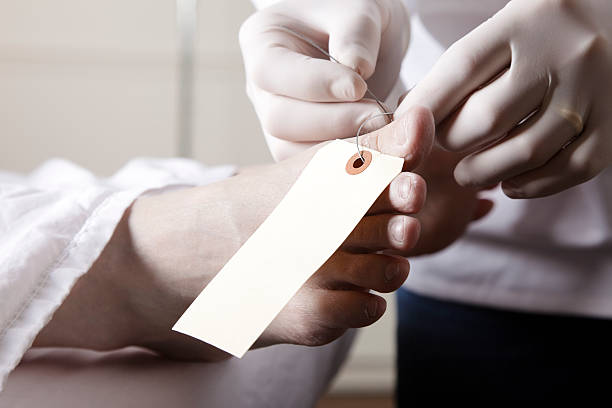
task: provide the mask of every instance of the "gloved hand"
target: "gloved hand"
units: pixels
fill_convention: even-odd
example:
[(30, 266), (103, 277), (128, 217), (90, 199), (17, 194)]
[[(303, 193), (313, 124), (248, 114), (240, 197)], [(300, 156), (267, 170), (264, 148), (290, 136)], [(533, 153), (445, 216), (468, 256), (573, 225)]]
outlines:
[[(368, 86), (378, 98), (384, 99), (392, 89), (398, 78), (402, 60), (409, 42), (409, 20), (401, 0), (286, 0), (257, 12), (244, 22), (240, 32), (240, 41), (246, 70), (247, 91), (261, 122), (273, 155), (277, 161), (320, 141), (354, 136), (362, 122), (373, 114), (380, 113), (381, 109), (373, 99), (364, 98)], [(319, 51), (283, 27), (288, 28), (313, 40), (342, 64), (331, 61)], [(386, 124), (387, 120), (381, 117), (366, 123), (363, 134)]]
[(480, 186), (503, 181), (504, 192), (511, 197), (536, 197), (552, 194), (586, 181), (599, 173), (612, 162), (612, 31), (612, 2), (604, 0), (513, 0), (496, 15), (450, 47), (424, 79), (405, 98), (398, 110), (398, 114), (412, 105), (423, 105), (433, 110), (437, 125), (437, 141), (442, 147), (454, 151), (473, 152), (456, 165), (454, 177), (461, 185)]

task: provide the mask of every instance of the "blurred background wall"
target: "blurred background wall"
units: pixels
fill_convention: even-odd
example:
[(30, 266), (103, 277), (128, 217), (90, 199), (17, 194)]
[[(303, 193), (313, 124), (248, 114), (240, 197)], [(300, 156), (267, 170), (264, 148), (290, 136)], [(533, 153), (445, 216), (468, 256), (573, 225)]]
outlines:
[[(244, 165), (271, 162), (257, 119), (244, 91), (243, 71), (237, 35), (240, 24), (254, 10), (248, 0), (217, 1), (205, 0), (103, 0), (9, 0), (0, 2), (0, 169), (27, 172), (51, 156), (67, 158), (102, 175), (110, 174), (131, 158), (138, 156), (163, 156), (187, 155), (208, 164), (233, 163)], [(393, 386), (394, 333), (395, 303), (388, 295), (387, 314), (375, 325), (361, 331), (350, 358), (334, 385), (332, 393), (364, 394), (389, 394)]]

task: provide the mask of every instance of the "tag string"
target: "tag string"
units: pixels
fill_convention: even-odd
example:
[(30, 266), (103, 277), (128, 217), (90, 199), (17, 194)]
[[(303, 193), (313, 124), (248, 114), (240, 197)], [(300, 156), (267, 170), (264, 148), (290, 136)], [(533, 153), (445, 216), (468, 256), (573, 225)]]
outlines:
[[(363, 128), (367, 122), (376, 118), (386, 116), (393, 116), (394, 112), (388, 112), (386, 107), (382, 101), (368, 88), (366, 88), (366, 92), (371, 98), (375, 100), (382, 112), (369, 117), (364, 120), (359, 127), (355, 137), (355, 141), (359, 157), (365, 165), (365, 159), (362, 154), (359, 145), (359, 137)], [(332, 61), (341, 65), (340, 61), (339, 61), (328, 52), (311, 39), (303, 34), (283, 25), (278, 25), (276, 27), (293, 35), (305, 42), (326, 56)]]

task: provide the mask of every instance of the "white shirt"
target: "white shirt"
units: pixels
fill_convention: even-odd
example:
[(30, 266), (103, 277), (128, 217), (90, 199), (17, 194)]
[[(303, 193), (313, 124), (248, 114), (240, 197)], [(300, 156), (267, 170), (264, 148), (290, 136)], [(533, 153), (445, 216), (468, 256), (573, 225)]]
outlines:
[[(538, 312), (572, 314), (612, 318), (612, 170), (608, 169), (593, 180), (551, 197), (531, 200), (512, 200), (503, 195), (499, 189), (488, 194), (495, 202), (494, 211), (483, 220), (472, 225), (465, 236), (444, 251), (430, 256), (412, 259), (412, 273), (404, 286), (416, 292), (439, 298), (503, 308)], [(402, 68), (402, 78), (409, 86), (417, 83), (447, 47), (505, 5), (507, 0), (406, 0), (412, 12), (412, 35), (411, 44)]]
[(141, 194), (189, 185), (201, 185), (227, 178), (236, 171), (232, 166), (207, 167), (189, 159), (134, 159), (109, 179), (98, 178), (84, 169), (63, 160), (50, 160), (28, 175), (0, 173), (0, 391), (6, 381), (6, 389), (0, 395), (0, 407), (29, 406), (61, 407), (72, 406), (128, 407), (137, 406), (158, 407), (179, 406), (187, 408), (205, 406), (275, 407), (280, 406), (311, 407), (323, 393), (345, 357), (353, 338), (352, 332), (325, 347), (313, 348), (285, 345), (249, 352), (242, 360), (232, 359), (219, 363), (185, 363), (169, 361), (137, 348), (104, 353), (82, 350), (58, 349), (34, 349), (28, 352), (20, 365), (6, 380), (8, 375), (20, 361), (36, 336), (65, 298), (78, 278), (88, 271), (107, 243), (127, 207)]

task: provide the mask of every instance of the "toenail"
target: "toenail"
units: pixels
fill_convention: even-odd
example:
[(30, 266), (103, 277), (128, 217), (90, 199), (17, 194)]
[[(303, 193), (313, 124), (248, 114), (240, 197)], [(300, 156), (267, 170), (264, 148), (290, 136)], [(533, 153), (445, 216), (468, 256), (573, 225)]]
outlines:
[(410, 191), (411, 190), (413, 185), (413, 181), (411, 177), (408, 177), (402, 184), (400, 190), (400, 197), (405, 200), (409, 199)]
[(392, 263), (387, 266), (385, 273), (385, 278), (387, 282), (393, 281), (399, 274), (400, 272), (400, 264), (396, 263)]
[(399, 243), (403, 243), (405, 239), (405, 221), (403, 217), (398, 217), (392, 222), (391, 231), (393, 239)]
[(372, 319), (376, 317), (377, 316), (378, 308), (378, 303), (376, 300), (372, 300), (367, 303), (365, 310), (365, 313), (367, 318)]

